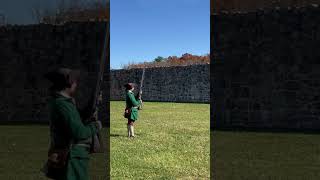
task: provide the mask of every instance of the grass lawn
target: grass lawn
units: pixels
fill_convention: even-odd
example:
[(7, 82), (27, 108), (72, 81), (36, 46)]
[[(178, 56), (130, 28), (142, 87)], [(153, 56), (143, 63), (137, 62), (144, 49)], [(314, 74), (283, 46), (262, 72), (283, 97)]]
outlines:
[(267, 133), (245, 132), (237, 132), (215, 131), (211, 140), (212, 145), (213, 143), (213, 151), (215, 151), (213, 168), (216, 180), (320, 180), (320, 135), (312, 134), (286, 133)]
[(140, 110), (139, 119), (135, 125), (135, 132), (136, 138), (130, 140), (127, 136), (127, 130), (126, 121), (123, 117), (125, 102), (120, 102), (116, 101), (111, 103), (111, 127), (110, 131), (111, 155), (111, 179), (118, 179), (209, 179), (210, 143), (209, 119), (210, 115), (209, 110), (209, 104), (168, 103), (145, 102), (142, 112)]
[[(40, 171), (40, 169), (46, 160), (48, 147), (49, 143), (49, 130), (48, 126), (42, 125), (0, 125), (0, 180), (43, 180), (47, 179)], [(90, 163), (90, 168), (91, 180), (104, 180), (106, 173), (106, 154), (95, 154), (91, 156)]]

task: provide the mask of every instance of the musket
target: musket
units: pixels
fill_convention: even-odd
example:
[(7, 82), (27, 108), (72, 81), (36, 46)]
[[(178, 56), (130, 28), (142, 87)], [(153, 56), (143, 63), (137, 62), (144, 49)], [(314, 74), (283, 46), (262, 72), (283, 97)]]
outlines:
[[(145, 74), (145, 68), (143, 68), (142, 76), (141, 79), (140, 83), (139, 92), (137, 96), (140, 101), (142, 97), (142, 90)], [(141, 102), (141, 106), (140, 104), (139, 108), (141, 110), (143, 105)]]
[[(105, 66), (107, 59), (107, 45), (109, 44), (110, 40), (109, 34), (108, 32), (109, 26), (109, 22), (106, 22), (107, 24), (105, 37), (104, 42), (104, 44), (101, 57), (99, 60), (99, 68), (97, 81), (94, 94), (94, 100), (92, 106), (92, 112), (96, 112), (98, 114), (100, 102), (100, 97), (102, 96), (101, 85), (103, 82), (104, 69), (106, 68)], [(104, 143), (100, 132), (98, 132), (93, 138), (93, 140), (91, 150), (92, 153), (100, 153), (104, 152), (105, 146), (104, 148)], [(96, 117), (96, 121), (99, 121), (98, 117), (97, 119)]]

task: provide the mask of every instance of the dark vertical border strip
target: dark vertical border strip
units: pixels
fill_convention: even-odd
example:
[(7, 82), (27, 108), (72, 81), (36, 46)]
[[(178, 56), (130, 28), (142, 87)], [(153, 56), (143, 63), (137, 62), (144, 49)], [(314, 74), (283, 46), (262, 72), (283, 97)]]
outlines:
[(210, 179), (215, 179), (214, 176), (215, 175), (214, 168), (214, 154), (213, 131), (213, 94), (212, 96), (213, 88), (213, 47), (213, 8), (214, 4), (213, 1), (215, 0), (210, 0), (210, 71), (209, 69), (210, 77)]
[[(110, 179), (111, 162), (110, 161), (110, 19), (109, 20), (107, 30), (109, 38), (108, 39), (108, 47), (106, 51), (107, 51), (108, 57), (107, 55), (106, 71), (108, 72), (107, 74), (106, 81), (107, 79), (106, 88), (108, 93), (107, 94), (106, 101), (107, 99), (106, 105), (107, 117), (106, 128), (107, 126), (106, 139), (106, 147), (107, 145), (106, 152), (106, 179)], [(107, 4), (107, 5), (109, 16), (110, 17), (110, 0)]]
[(109, 16), (109, 20), (107, 23), (107, 30), (106, 28), (108, 38), (107, 39), (107, 49), (105, 50), (107, 55), (106, 60), (107, 62), (105, 63), (106, 67), (104, 76), (104, 89), (105, 95), (104, 102), (103, 102), (106, 106), (104, 107), (105, 109), (106, 124), (105, 125), (106, 130), (105, 139), (105, 147), (106, 145), (105, 152), (105, 157), (106, 165), (105, 163), (106, 168), (105, 177), (104, 179), (109, 180), (110, 178), (111, 163), (110, 162), (110, 1), (106, 1), (107, 14), (108, 18)]
[[(108, 46), (109, 48), (107, 50), (108, 54), (107, 63), (107, 69), (108, 73), (107, 80), (108, 95), (107, 100), (108, 98), (107, 107), (108, 117), (107, 120), (107, 135), (106, 139), (107, 143), (107, 150), (106, 154), (107, 158), (107, 166), (106, 164), (107, 170), (107, 179), (110, 179), (111, 162), (110, 161), (110, 20), (108, 26), (109, 37), (108, 42)], [(109, 7), (110, 9), (110, 5), (109, 3)], [(107, 11), (110, 12), (110, 11), (111, 10)]]
[(219, 24), (220, 22), (218, 14), (215, 11), (215, 7), (214, 7), (217, 3), (217, 1), (211, 0), (210, 27), (210, 61), (211, 59), (210, 66), (210, 175), (211, 179), (216, 179), (215, 163), (216, 153), (214, 141), (214, 132), (225, 120), (224, 112), (225, 110), (225, 69), (223, 56), (223, 49), (219, 45)]

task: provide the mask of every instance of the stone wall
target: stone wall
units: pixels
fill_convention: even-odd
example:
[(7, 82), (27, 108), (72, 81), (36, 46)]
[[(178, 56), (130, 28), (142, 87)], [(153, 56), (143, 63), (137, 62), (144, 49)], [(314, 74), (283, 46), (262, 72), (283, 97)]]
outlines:
[[(16, 26), (10, 26), (0, 27), (0, 94), (1, 98), (0, 105), (0, 122), (13, 122), (17, 121), (32, 122), (47, 122), (48, 118), (47, 100), (48, 96), (48, 88), (51, 84), (42, 76), (48, 71), (57, 67), (66, 67), (80, 69), (81, 73), (79, 92), (77, 93), (79, 107), (83, 107), (88, 102), (88, 98), (95, 88), (99, 59), (103, 48), (104, 36), (109, 30), (106, 23), (70, 23), (60, 26), (47, 25), (43, 24), (38, 25)], [(106, 63), (106, 81), (104, 84), (105, 95), (102, 116), (105, 120), (104, 122), (108, 121), (107, 111), (109, 94), (107, 89), (109, 81), (108, 75), (109, 63)], [(107, 50), (109, 57), (109, 46)], [(107, 62), (110, 62), (108, 57)]]
[(211, 0), (211, 13), (219, 13), (223, 11), (236, 12), (242, 11), (241, 12), (255, 11), (259, 9), (263, 9), (279, 7), (285, 8), (286, 7), (300, 7), (309, 5), (314, 4), (319, 4), (320, 0), (268, 0), (270, 1), (264, 0), (253, 0), (255, 1), (249, 0)]
[[(210, 97), (209, 98), (210, 90), (209, 79), (210, 69), (209, 65), (194, 65), (190, 66), (167, 67), (151, 68), (147, 68), (145, 71), (145, 76), (143, 90), (143, 101), (156, 101), (185, 102), (194, 102), (209, 103)], [(139, 90), (140, 82), (142, 75), (142, 69), (133, 69), (131, 70), (113, 70), (110, 72), (111, 94), (111, 100), (124, 100), (125, 96), (125, 93), (123, 85), (129, 82), (137, 83), (137, 93)]]
[(283, 8), (272, 10), (267, 10), (241, 14), (223, 14), (211, 16), (211, 40), (212, 56), (211, 69), (212, 99), (211, 114), (212, 128), (242, 128), (265, 129), (312, 130), (320, 130), (320, 124), (320, 35), (320, 9), (314, 6), (292, 9)]

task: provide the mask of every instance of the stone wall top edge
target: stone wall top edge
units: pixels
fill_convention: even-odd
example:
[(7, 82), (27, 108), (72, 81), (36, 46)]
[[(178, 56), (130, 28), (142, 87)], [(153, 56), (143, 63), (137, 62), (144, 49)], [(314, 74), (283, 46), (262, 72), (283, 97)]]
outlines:
[(316, 9), (320, 11), (320, 4), (309, 4), (311, 5), (303, 6), (291, 6), (283, 7), (279, 6), (273, 7), (260, 8), (255, 10), (248, 11), (244, 11), (236, 10), (238, 11), (230, 10), (222, 10), (219, 12), (211, 13), (211, 16), (218, 17), (223, 16), (227, 16), (244, 15), (248, 14), (257, 13), (266, 14), (279, 11), (304, 11), (310, 9)]
[(37, 24), (7, 24), (3, 26), (0, 26), (0, 29), (6, 28), (4, 29), (19, 28), (28, 28), (45, 27), (61, 27), (66, 26), (83, 25), (89, 25), (91, 24), (96, 25), (103, 24), (107, 24), (110, 22), (108, 21), (88, 21), (84, 22), (68, 22), (60, 25), (50, 24), (43, 23)]
[[(161, 69), (185, 69), (199, 67), (204, 67), (209, 66), (210, 68), (210, 64), (197, 64), (193, 65), (179, 66), (171, 66), (161, 67), (157, 67), (145, 68), (148, 69), (158, 69), (156, 70)], [(135, 71), (139, 70), (140, 71), (144, 68), (135, 68), (133, 69), (111, 69), (110, 72), (114, 72), (129, 71)]]

